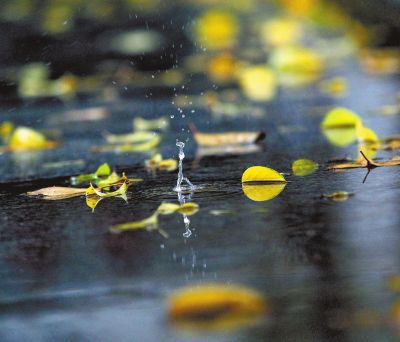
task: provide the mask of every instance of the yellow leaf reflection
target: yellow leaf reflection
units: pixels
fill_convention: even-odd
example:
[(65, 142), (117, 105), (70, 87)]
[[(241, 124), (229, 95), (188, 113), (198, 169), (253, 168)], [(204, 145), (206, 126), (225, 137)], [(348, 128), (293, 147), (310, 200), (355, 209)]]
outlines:
[(338, 191), (336, 192), (335, 192), (327, 194), (323, 194), (322, 197), (336, 202), (341, 202), (345, 201), (350, 197), (354, 195), (355, 194), (344, 191)]
[(315, 172), (318, 168), (318, 164), (315, 162), (311, 160), (307, 159), (300, 159), (295, 161), (294, 161), (292, 165), (293, 174), (297, 176), (306, 176), (310, 175)]
[(272, 184), (260, 184), (256, 185), (252, 184), (242, 184), (242, 189), (244, 193), (247, 197), (253, 201), (267, 201), (272, 199), (279, 195), (282, 192), (286, 185), (286, 183), (274, 183)]
[(260, 317), (268, 312), (268, 303), (264, 297), (255, 290), (241, 286), (216, 283), (210, 283), (194, 286), (188, 286), (178, 290), (169, 297), (168, 302), (168, 315), (171, 321), (176, 327), (185, 329), (216, 330), (236, 329), (256, 322)]

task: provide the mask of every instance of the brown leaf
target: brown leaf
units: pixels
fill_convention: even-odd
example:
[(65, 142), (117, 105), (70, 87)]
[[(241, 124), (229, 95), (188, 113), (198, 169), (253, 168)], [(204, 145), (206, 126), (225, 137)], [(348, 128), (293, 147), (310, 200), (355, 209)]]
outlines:
[(85, 194), (86, 192), (86, 188), (76, 188), (64, 187), (52, 186), (54, 187), (49, 187), (30, 192), (26, 192), (28, 196), (37, 196), (47, 200), (57, 200), (86, 195)]
[(264, 139), (265, 137), (265, 132), (246, 132), (248, 131), (240, 132), (235, 132), (213, 133), (202, 133), (197, 130), (195, 126), (192, 123), (188, 125), (191, 130), (198, 145), (202, 146), (213, 147), (221, 146), (244, 145), (256, 143)]
[(378, 167), (392, 166), (396, 166), (400, 165), (400, 156), (396, 156), (391, 159), (381, 162), (376, 162), (372, 160), (368, 159), (362, 151), (360, 151), (361, 154), (364, 158), (365, 159), (351, 163), (334, 164), (327, 169), (335, 170), (342, 169), (362, 168), (366, 168), (371, 169)]

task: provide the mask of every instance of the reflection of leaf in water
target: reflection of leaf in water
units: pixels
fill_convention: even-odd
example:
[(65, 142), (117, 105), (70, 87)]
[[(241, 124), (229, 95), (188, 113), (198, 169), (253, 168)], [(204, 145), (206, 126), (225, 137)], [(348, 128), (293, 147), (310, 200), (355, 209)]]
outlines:
[(28, 197), (29, 196), (37, 196), (44, 199), (49, 200), (59, 200), (74, 197), (85, 195), (86, 191), (86, 188), (76, 188), (64, 187), (52, 186), (54, 187), (49, 187), (40, 189), (35, 191), (27, 192)]
[(115, 225), (111, 227), (111, 232), (117, 233), (128, 230), (144, 229), (153, 230), (157, 229), (158, 223), (158, 214), (156, 211), (154, 214), (147, 218), (142, 220), (131, 222), (120, 224)]
[(254, 323), (260, 317), (268, 312), (268, 304), (265, 298), (259, 293), (252, 289), (236, 285), (229, 285), (217, 283), (210, 283), (194, 286), (189, 286), (178, 290), (169, 297), (168, 314), (171, 322), (180, 328), (186, 329), (215, 330), (230, 330), (245, 326)]
[(282, 192), (286, 185), (286, 181), (284, 177), (279, 173), (273, 169), (261, 166), (254, 166), (249, 168), (243, 173), (242, 178), (242, 189), (246, 196), (250, 199), (254, 201), (265, 201), (270, 200), (277, 196)]
[(311, 160), (307, 159), (299, 159), (295, 161), (294, 161), (292, 165), (292, 168), (294, 175), (299, 176), (306, 176), (310, 175), (315, 172), (318, 168), (318, 164), (315, 162)]
[(337, 202), (341, 202), (346, 200), (355, 194), (344, 191), (338, 191), (336, 192), (331, 193), (327, 194), (323, 194), (322, 197)]
[(250, 199), (254, 201), (267, 201), (272, 199), (279, 195), (282, 192), (286, 185), (286, 183), (274, 183), (270, 184), (259, 185), (249, 184), (242, 184), (242, 189), (245, 195)]
[(275, 73), (266, 65), (254, 65), (250, 66), (246, 66), (239, 69), (239, 82), (244, 94), (246, 95), (246, 97), (253, 101), (270, 101), (275, 96), (277, 87), (277, 83)]
[(355, 142), (357, 138), (356, 131), (354, 127), (349, 127), (347, 128), (322, 128), (322, 131), (324, 135), (331, 144), (340, 147), (345, 147)]

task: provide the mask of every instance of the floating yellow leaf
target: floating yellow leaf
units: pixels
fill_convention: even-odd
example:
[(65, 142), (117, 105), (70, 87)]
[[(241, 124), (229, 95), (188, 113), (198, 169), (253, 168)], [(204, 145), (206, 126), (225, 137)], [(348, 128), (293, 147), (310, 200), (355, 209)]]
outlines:
[(45, 136), (41, 133), (37, 131), (27, 127), (18, 127), (12, 134), (9, 141), (9, 148), (13, 151), (29, 150), (40, 149), (44, 149), (54, 147), (56, 144), (53, 142), (47, 140)]
[(343, 128), (355, 128), (361, 124), (361, 118), (355, 113), (345, 108), (341, 107), (336, 107), (328, 112), (325, 116), (321, 124), (322, 128), (326, 129)]
[(307, 159), (301, 159), (294, 161), (292, 165), (292, 168), (294, 175), (299, 176), (306, 176), (310, 175), (315, 172), (318, 168), (318, 164), (315, 162), (311, 160)]
[(374, 144), (379, 145), (380, 141), (376, 133), (371, 129), (364, 126), (360, 123), (356, 126), (356, 132), (358, 140), (365, 143), (370, 144)]
[(28, 192), (27, 195), (36, 197), (35, 196), (48, 200), (58, 200), (85, 195), (86, 191), (86, 188), (76, 188), (64, 187), (52, 186), (54, 187), (49, 187), (40, 189), (35, 191)]
[(325, 198), (329, 199), (336, 202), (341, 202), (346, 200), (355, 194), (344, 191), (337, 191), (339, 192), (335, 192), (327, 194), (323, 194), (322, 197)]
[(180, 213), (188, 216), (191, 215), (195, 214), (199, 209), (199, 207), (196, 203), (192, 202), (188, 202), (178, 206), (180, 207), (176, 210)]
[(194, 286), (188, 286), (178, 290), (169, 297), (168, 312), (169, 317), (172, 322), (180, 326), (189, 328), (216, 329), (236, 328), (251, 323), (256, 319), (267, 313), (269, 308), (266, 300), (261, 294), (254, 290), (241, 286), (216, 283), (211, 283)]
[(266, 183), (271, 182), (275, 182), (286, 183), (285, 179), (281, 174), (274, 170), (270, 168), (262, 166), (253, 166), (245, 170), (245, 171), (242, 176), (242, 183), (260, 183), (264, 182)]
[(230, 13), (226, 11), (212, 9), (206, 12), (195, 21), (194, 32), (196, 40), (203, 46), (210, 49), (220, 49), (232, 47), (235, 44), (239, 30), (239, 25), (235, 17)]
[(242, 68), (238, 71), (239, 75), (239, 81), (241, 88), (246, 96), (251, 100), (256, 101), (269, 101), (274, 97), (276, 93), (277, 85), (276, 78), (274, 72), (270, 68), (265, 65), (255, 65), (251, 66), (247, 66)]
[(141, 131), (162, 130), (167, 130), (169, 127), (169, 121), (167, 117), (161, 117), (157, 119), (150, 119), (152, 120), (145, 119), (141, 117), (137, 117), (133, 119), (133, 130), (136, 131)]
[(286, 183), (264, 184), (254, 184), (248, 183), (250, 184), (242, 183), (242, 189), (244, 193), (247, 197), (253, 201), (267, 201), (272, 199), (279, 195), (282, 192), (286, 185)]

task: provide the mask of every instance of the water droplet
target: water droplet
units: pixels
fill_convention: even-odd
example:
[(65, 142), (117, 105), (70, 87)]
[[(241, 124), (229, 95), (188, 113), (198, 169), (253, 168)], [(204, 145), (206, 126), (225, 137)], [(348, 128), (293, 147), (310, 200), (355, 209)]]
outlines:
[(173, 119), (174, 117), (174, 115), (170, 115), (170, 118)]

